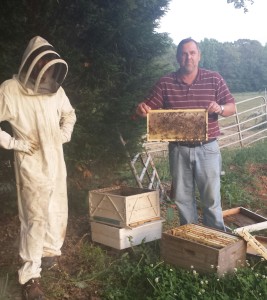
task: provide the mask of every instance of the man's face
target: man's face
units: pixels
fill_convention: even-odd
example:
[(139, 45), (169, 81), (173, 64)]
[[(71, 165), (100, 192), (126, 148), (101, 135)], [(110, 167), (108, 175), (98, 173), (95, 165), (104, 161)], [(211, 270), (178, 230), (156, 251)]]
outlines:
[(189, 42), (183, 45), (181, 53), (177, 55), (177, 60), (180, 66), (180, 68), (183, 74), (190, 74), (194, 72), (194, 71), (198, 69), (198, 65), (201, 57), (200, 52), (197, 46), (194, 42)]

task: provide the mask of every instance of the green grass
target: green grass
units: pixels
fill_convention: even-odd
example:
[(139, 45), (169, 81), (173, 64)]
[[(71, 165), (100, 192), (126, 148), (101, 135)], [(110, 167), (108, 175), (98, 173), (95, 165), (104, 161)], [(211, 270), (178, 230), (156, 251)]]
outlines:
[[(51, 300), (68, 299), (77, 300), (97, 298), (95, 299), (108, 300), (170, 300), (174, 299), (183, 300), (230, 300), (234, 299), (247, 300), (267, 300), (267, 261), (256, 257), (248, 257), (246, 263), (232, 273), (223, 275), (219, 277), (215, 273), (199, 274), (192, 265), (191, 270), (186, 270), (165, 264), (160, 257), (160, 241), (141, 244), (122, 251), (113, 251), (104, 246), (94, 244), (84, 237), (70, 248), (72, 252), (68, 254), (71, 258), (68, 271), (57, 273), (51, 271), (42, 273), (42, 280), (46, 290), (47, 297)], [(264, 167), (267, 163), (267, 143), (260, 142), (248, 148), (231, 150), (222, 150), (224, 176), (222, 176), (222, 201), (224, 209), (239, 206), (250, 208), (254, 211), (262, 210), (266, 212), (266, 202), (259, 201), (257, 194), (257, 187), (260, 176), (267, 176), (267, 171)], [(164, 184), (170, 182), (168, 158), (156, 159), (155, 163), (161, 179)], [(9, 274), (1, 273), (0, 284), (0, 300), (11, 299), (6, 297), (9, 293)], [(168, 226), (172, 226), (172, 222), (165, 222), (164, 229)], [(178, 212), (173, 210), (165, 213), (173, 214)], [(255, 167), (253, 172), (249, 172), (252, 165)], [(162, 208), (166, 209), (167, 205), (163, 203)], [(129, 178), (130, 176), (124, 174), (124, 178)], [(213, 269), (218, 266), (209, 266)]]

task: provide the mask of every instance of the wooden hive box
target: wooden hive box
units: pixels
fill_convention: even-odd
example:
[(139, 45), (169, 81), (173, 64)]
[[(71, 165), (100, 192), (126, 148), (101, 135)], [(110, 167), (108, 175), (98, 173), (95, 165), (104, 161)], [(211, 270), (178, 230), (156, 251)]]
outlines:
[(179, 267), (187, 269), (193, 269), (200, 273), (209, 273), (216, 272), (219, 276), (228, 272), (232, 271), (236, 268), (244, 264), (246, 259), (246, 242), (238, 236), (204, 226), (192, 224), (187, 224), (167, 231), (162, 233), (161, 246), (161, 255), (165, 262), (166, 263)]
[(140, 225), (148, 221), (160, 219), (160, 208), (159, 191), (147, 189), (122, 186), (117, 186), (113, 187), (89, 191), (89, 210), (90, 220), (122, 228), (127, 227), (133, 227), (137, 225)]
[(162, 234), (162, 227), (163, 219), (154, 221), (148, 222), (133, 228), (119, 228), (101, 223), (97, 222), (91, 222), (91, 235), (92, 241), (114, 248), (120, 250), (134, 246), (160, 239)]
[(257, 228), (260, 230), (266, 228), (267, 228), (267, 218), (266, 218), (247, 209), (242, 207), (236, 207), (238, 208), (233, 208), (226, 210), (223, 211), (223, 217), (225, 225), (227, 229), (227, 230), (232, 231), (238, 228), (242, 228), (244, 227), (250, 231), (250, 229), (256, 232)]
[(206, 141), (208, 138), (208, 115), (207, 110), (203, 109), (179, 109), (167, 110), (162, 109), (158, 110), (150, 110), (147, 116), (147, 141), (186, 141), (190, 142), (199, 141)]

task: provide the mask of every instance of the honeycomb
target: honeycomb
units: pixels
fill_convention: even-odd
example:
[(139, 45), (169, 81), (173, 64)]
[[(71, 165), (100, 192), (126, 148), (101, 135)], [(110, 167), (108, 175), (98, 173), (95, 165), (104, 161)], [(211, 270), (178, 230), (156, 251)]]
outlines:
[(153, 110), (149, 111), (147, 119), (147, 141), (184, 141), (188, 142), (203, 141), (207, 140), (207, 136), (208, 122), (207, 123), (208, 114), (205, 109), (189, 109), (185, 110)]
[(187, 240), (199, 243), (205, 245), (220, 249), (236, 242), (240, 240), (241, 239), (236, 236), (234, 236), (224, 232), (215, 230), (215, 229), (208, 228), (194, 224), (188, 224), (172, 229), (168, 231), (167, 232), (167, 233)]

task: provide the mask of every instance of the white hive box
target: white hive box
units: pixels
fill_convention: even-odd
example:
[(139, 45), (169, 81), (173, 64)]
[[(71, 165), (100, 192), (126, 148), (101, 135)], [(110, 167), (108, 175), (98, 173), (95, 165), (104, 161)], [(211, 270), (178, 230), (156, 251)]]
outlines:
[(145, 222), (160, 219), (160, 211), (159, 190), (154, 190), (121, 186), (116, 186), (114, 187), (89, 191), (89, 210), (90, 220), (122, 228), (127, 227), (132, 227), (143, 224)]
[(160, 239), (162, 234), (162, 227), (163, 219), (159, 220), (148, 222), (133, 228), (119, 228), (101, 223), (97, 222), (91, 222), (91, 235), (92, 241), (120, 250), (134, 246)]

